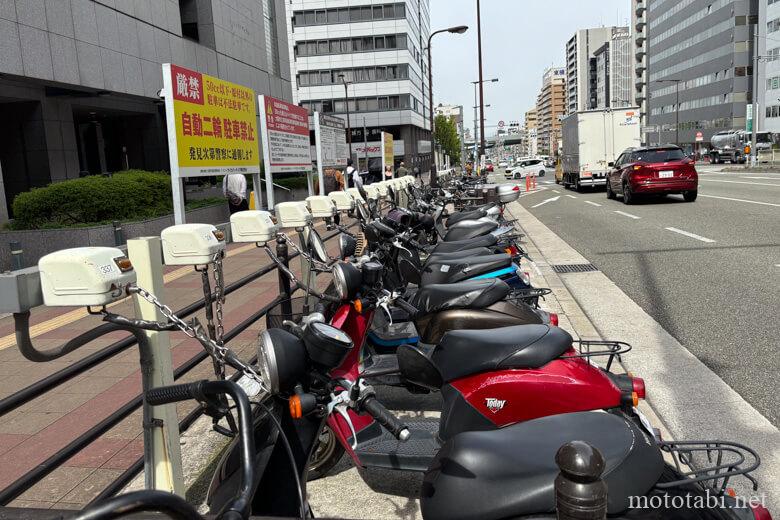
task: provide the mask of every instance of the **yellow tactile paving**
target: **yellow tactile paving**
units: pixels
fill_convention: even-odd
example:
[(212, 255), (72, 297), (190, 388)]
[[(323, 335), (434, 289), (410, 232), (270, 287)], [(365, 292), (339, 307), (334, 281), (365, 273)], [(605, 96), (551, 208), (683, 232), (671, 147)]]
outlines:
[[(33, 338), (69, 324), (88, 316), (87, 308), (78, 308), (30, 327), (30, 337)], [(190, 273), (194, 272), (192, 267), (186, 266), (170, 272), (164, 275), (164, 282), (168, 283), (178, 279)], [(0, 350), (2, 350), (16, 345), (15, 334), (10, 334), (0, 339)], [(255, 244), (249, 244), (227, 251), (227, 258), (244, 252), (256, 249)], [(116, 305), (124, 301), (123, 299), (109, 305), (109, 307)]]

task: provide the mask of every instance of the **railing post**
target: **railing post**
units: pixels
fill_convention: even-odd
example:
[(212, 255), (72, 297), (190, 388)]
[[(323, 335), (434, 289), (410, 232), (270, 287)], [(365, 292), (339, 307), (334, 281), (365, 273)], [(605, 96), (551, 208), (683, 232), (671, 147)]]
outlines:
[[(280, 297), (283, 298), (281, 310), (284, 315), (290, 315), (292, 312), (290, 299), (291, 295), (290, 281), (281, 269), (277, 269), (279, 281), (279, 289)], [(278, 237), (276, 240), (276, 255), (281, 262), (285, 267), (289, 267), (288, 247), (283, 237)]]
[(123, 245), (125, 241), (124, 238), (123, 232), (120, 221), (113, 221), (112, 223), (113, 227), (114, 235), (115, 246), (119, 246)]
[(583, 441), (572, 441), (562, 446), (557, 453), (555, 459), (560, 471), (554, 482), (557, 520), (605, 520), (607, 512), (607, 486), (601, 478), (605, 465), (604, 458), (598, 449)]
[(11, 271), (19, 270), (23, 268), (23, 251), (21, 243), (18, 241), (10, 242), (11, 264)]
[[(184, 497), (184, 486), (179, 439), (178, 421), (175, 405), (147, 406), (144, 398), (144, 448), (146, 483), (147, 489), (156, 489), (175, 493)], [(158, 297), (161, 301), (165, 301), (161, 241), (160, 237), (146, 237), (128, 240), (128, 256), (137, 272), (137, 284)], [(168, 332), (145, 331), (148, 341), (139, 343), (141, 354), (143, 392), (155, 387), (170, 385), (174, 383), (170, 343)], [(154, 305), (134, 295), (135, 314), (138, 318), (155, 321), (166, 321), (165, 317)]]

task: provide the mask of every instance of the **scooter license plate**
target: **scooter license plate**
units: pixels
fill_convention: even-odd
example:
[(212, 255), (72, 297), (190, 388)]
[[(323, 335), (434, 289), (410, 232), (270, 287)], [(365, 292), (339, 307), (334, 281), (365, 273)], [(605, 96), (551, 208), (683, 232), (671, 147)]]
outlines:
[(660, 171), (659, 173), (659, 177), (662, 178), (671, 178), (674, 176), (674, 172), (673, 170), (671, 171)]
[(639, 419), (641, 424), (648, 433), (655, 439), (655, 431), (652, 425), (645, 415), (636, 407), (633, 407), (633, 410)]

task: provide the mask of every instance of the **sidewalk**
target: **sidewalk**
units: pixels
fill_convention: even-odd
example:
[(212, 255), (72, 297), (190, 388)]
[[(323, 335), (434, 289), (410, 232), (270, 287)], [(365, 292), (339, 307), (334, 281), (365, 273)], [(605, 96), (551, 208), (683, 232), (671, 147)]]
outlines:
[[(137, 347), (132, 347), (0, 418), (0, 489), (4, 488), (138, 395), (141, 389)], [(139, 409), (8, 505), (14, 506), (46, 508), (81, 508), (142, 456), (141, 410)], [(128, 335), (125, 331), (112, 333), (54, 362), (34, 363), (23, 358), (15, 346), (13, 317), (0, 318), (0, 398), (5, 397)], [(34, 346), (42, 349), (54, 347), (99, 324), (100, 318), (88, 315), (84, 309), (38, 307), (32, 311), (31, 330)], [(279, 295), (277, 271), (268, 274), (229, 295), (226, 300), (224, 325), (228, 331)], [(165, 268), (166, 291), (163, 300), (175, 310), (203, 297), (200, 275), (190, 267)], [(264, 251), (251, 244), (230, 244), (224, 265), (226, 285), (247, 275), (271, 262)], [(179, 332), (170, 335), (174, 368), (178, 367), (202, 350), (200, 343)], [(258, 332), (265, 328), (265, 319), (260, 319), (228, 344), (245, 360), (253, 356)], [(208, 357), (179, 381), (185, 382), (214, 376), (211, 361)], [(133, 316), (132, 300), (128, 299), (112, 307), (112, 311)], [(195, 402), (180, 403), (177, 409), (179, 420), (196, 407)], [(290, 265), (296, 273), (300, 264), (296, 258)], [(195, 315), (205, 324), (204, 310)], [(332, 240), (327, 246), (336, 247)]]

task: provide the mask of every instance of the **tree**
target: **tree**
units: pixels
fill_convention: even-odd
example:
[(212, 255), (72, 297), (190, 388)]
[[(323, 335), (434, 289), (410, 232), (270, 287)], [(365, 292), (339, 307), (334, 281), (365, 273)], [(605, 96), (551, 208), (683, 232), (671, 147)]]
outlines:
[(456, 164), (460, 162), (461, 145), (454, 119), (443, 115), (437, 115), (435, 118), (435, 131), (434, 133), (435, 141), (441, 148), (445, 154), (449, 155), (452, 163)]

